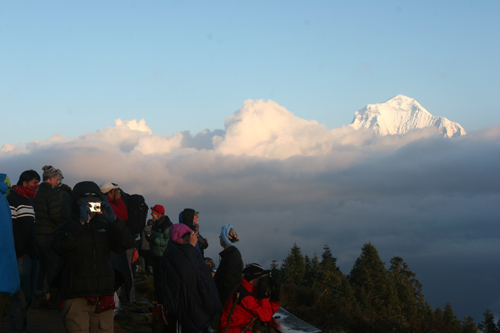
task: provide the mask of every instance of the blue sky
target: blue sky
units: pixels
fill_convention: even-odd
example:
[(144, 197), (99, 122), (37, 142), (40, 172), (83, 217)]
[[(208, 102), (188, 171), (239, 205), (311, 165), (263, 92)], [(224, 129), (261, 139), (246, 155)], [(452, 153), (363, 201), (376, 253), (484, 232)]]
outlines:
[(204, 129), (222, 129), (226, 118), (239, 109), (246, 99), (272, 99), (302, 119), (314, 119), (330, 128), (349, 124), (355, 111), (370, 103), (380, 103), (400, 93), (414, 98), (431, 113), (458, 122), (468, 131), (500, 123), (499, 109), (495, 99), (500, 87), (499, 51), (500, 3), (496, 1), (324, 1), (307, 2), (295, 1), (209, 2), (195, 1), (183, 2), (161, 1), (136, 2), (128, 1), (44, 2), (2, 2), (0, 11), (0, 109), (6, 121), (0, 137), (0, 143), (26, 143), (34, 139), (44, 140), (58, 132), (71, 137), (106, 126), (112, 126), (115, 119), (140, 119), (144, 117), (154, 133), (170, 135), (187, 130), (194, 134)]

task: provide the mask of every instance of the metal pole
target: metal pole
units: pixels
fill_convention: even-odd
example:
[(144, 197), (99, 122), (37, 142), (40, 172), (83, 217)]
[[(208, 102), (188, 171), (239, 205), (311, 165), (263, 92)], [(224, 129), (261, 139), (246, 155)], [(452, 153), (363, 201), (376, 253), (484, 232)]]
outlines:
[(253, 318), (243, 329), (240, 333), (244, 333), (250, 326), (251, 325), (253, 324), (258, 317), (257, 316)]
[(227, 333), (228, 329), (229, 328), (232, 317), (233, 314), (236, 306), (239, 300), (240, 294), (239, 292), (236, 292), (236, 298), (233, 304), (231, 311), (229, 315), (226, 327), (224, 333)]

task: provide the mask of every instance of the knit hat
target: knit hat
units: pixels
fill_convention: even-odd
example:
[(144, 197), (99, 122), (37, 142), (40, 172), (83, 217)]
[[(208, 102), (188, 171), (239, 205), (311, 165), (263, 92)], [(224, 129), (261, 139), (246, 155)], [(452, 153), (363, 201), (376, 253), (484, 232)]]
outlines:
[(59, 187), (62, 183), (62, 179), (63, 181), (64, 177), (61, 170), (59, 169), (55, 170), (57, 171), (59, 175), (58, 181), (58, 185)]
[(191, 233), (192, 231), (187, 225), (180, 223), (178, 224), (172, 225), (169, 229), (169, 238), (170, 240), (175, 242), (176, 243), (180, 243), (180, 239), (187, 233)]
[(239, 243), (239, 238), (236, 231), (232, 225), (228, 224), (227, 224), (222, 227), (220, 236), (222, 240), (226, 246), (235, 246), (238, 241)]
[(163, 206), (161, 205), (156, 205), (153, 207), (151, 207), (152, 211), (159, 215), (163, 216), (165, 214), (165, 210)]
[(118, 189), (119, 188), (118, 184), (107, 182), (105, 182), (100, 185), (100, 189), (103, 194), (105, 194), (114, 189)]
[(253, 263), (248, 265), (244, 268), (242, 272), (244, 276), (244, 278), (248, 281), (255, 279), (264, 275), (270, 273), (270, 270), (264, 270), (260, 265), (256, 263)]
[(51, 178), (59, 174), (58, 170), (55, 168), (51, 166), (47, 166), (47, 165), (42, 168), (44, 172), (43, 173), (43, 178), (46, 179)]

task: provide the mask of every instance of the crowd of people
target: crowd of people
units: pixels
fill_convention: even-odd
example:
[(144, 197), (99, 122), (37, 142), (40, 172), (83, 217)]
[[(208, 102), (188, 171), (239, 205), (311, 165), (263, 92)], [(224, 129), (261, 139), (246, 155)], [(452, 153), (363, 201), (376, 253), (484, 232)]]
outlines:
[(227, 223), (222, 227), (220, 235), (220, 261), (215, 274), (210, 266), (211, 258), (204, 258), (204, 251), (208, 246), (208, 240), (200, 234), (199, 212), (188, 207), (179, 213), (179, 223), (173, 223), (165, 213), (164, 206), (157, 204), (151, 207), (151, 219), (140, 218), (140, 230), (131, 227), (141, 214), (123, 200), (126, 195), (116, 183), (106, 182), (98, 186), (94, 181), (80, 181), (72, 189), (63, 183), (62, 171), (51, 166), (44, 166), (42, 177), (33, 169), (22, 172), (16, 185), (11, 186), (9, 176), (0, 173), (1, 209), (0, 251), (4, 254), (0, 262), (0, 315), (4, 310), (6, 299), (10, 297), (8, 323), (10, 332), (27, 332), (29, 307), (59, 310), (67, 332), (113, 332), (114, 318), (122, 316), (120, 304), (135, 302), (134, 277), (136, 270), (135, 258), (139, 255), (144, 258), (146, 271), (153, 275), (156, 300), (166, 325), (165, 331), (192, 333), (207, 331), (210, 324), (216, 323), (219, 333), (237, 333), (251, 330), (255, 320), (269, 321), (280, 306), (280, 282), (258, 264), (251, 264), (244, 268), (241, 254), (236, 246), (240, 239), (235, 228)]

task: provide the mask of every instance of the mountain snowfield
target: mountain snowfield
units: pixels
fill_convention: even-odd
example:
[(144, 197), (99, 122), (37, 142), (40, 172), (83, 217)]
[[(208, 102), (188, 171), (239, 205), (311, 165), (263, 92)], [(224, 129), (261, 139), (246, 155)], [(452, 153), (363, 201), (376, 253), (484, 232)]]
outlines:
[(402, 95), (398, 95), (382, 103), (374, 104), (370, 104), (356, 112), (353, 120), (350, 126), (357, 130), (363, 128), (369, 128), (374, 130), (377, 134), (382, 135), (403, 134), (413, 129), (421, 129), (427, 127), (437, 127), (440, 134), (446, 137), (453, 137), (465, 135), (466, 133), (464, 129), (460, 124), (451, 121), (444, 117), (436, 117), (431, 114), (416, 101), (409, 97)]

